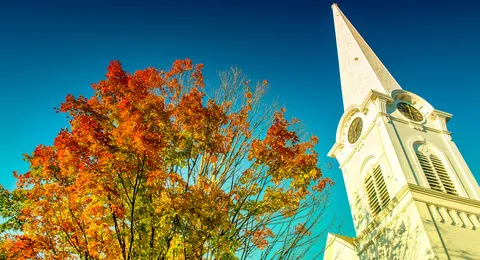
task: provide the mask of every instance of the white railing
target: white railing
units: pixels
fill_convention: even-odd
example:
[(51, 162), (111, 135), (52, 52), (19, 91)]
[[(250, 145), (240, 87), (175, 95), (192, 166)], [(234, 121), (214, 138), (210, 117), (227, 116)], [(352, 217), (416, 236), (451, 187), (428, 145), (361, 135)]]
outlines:
[(471, 229), (475, 230), (480, 228), (480, 216), (475, 214), (461, 211), (441, 206), (433, 205), (428, 205), (434, 217), (437, 221), (459, 227)]

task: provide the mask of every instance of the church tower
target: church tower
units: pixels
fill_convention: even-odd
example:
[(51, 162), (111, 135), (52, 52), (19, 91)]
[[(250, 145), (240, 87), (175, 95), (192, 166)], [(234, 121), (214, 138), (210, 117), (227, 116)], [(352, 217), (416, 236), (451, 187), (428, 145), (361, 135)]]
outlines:
[(335, 3), (332, 7), (334, 19), (344, 110), (336, 134), (336, 141), (328, 155), (337, 159), (343, 174), (356, 233), (355, 239), (329, 233), (324, 259), (480, 259), (480, 189), (477, 182), (452, 139), (446, 125), (452, 115), (437, 109), (423, 98), (401, 87)]

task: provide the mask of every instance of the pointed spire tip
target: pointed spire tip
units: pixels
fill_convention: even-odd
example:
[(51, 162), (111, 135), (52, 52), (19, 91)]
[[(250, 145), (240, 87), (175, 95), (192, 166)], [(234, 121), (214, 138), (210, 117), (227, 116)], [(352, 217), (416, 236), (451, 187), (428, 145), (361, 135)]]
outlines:
[(339, 63), (342, 89), (342, 94), (345, 110), (352, 105), (360, 105), (364, 101), (371, 89), (390, 96), (393, 90), (402, 89), (393, 77), (354, 27), (341, 11), (337, 4), (332, 5)]

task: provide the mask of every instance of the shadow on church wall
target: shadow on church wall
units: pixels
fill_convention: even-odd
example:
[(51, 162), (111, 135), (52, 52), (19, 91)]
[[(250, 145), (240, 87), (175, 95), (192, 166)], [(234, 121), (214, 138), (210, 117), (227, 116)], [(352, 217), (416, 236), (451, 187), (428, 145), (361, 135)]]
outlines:
[[(360, 259), (409, 259), (413, 260), (418, 259), (435, 259), (434, 254), (428, 245), (428, 238), (423, 230), (419, 216), (415, 216), (414, 204), (410, 204), (405, 210), (401, 212), (391, 211), (379, 221), (363, 208), (362, 203), (368, 202), (366, 196), (361, 196), (355, 192), (354, 197), (355, 203), (352, 204), (357, 207), (354, 211), (355, 226), (357, 231), (370, 230), (364, 235), (361, 233), (359, 238), (357, 238), (356, 248)], [(399, 202), (394, 198), (391, 203), (395, 204)], [(388, 223), (381, 222), (388, 220)], [(378, 222), (373, 224), (372, 221)]]

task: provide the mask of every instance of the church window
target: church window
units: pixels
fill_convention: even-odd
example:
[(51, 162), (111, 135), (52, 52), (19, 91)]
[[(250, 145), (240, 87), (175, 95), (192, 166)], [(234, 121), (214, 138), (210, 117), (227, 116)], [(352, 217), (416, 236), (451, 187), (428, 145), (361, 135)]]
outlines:
[(380, 165), (374, 167), (372, 172), (368, 174), (365, 180), (365, 186), (369, 204), (372, 214), (375, 215), (379, 213), (389, 203), (390, 199)]
[(424, 173), (428, 183), (431, 189), (439, 191), (449, 193), (447, 194), (457, 195), (456, 190), (451, 180), (445, 167), (439, 157), (433, 154), (427, 152), (417, 151), (416, 153), (422, 169)]

